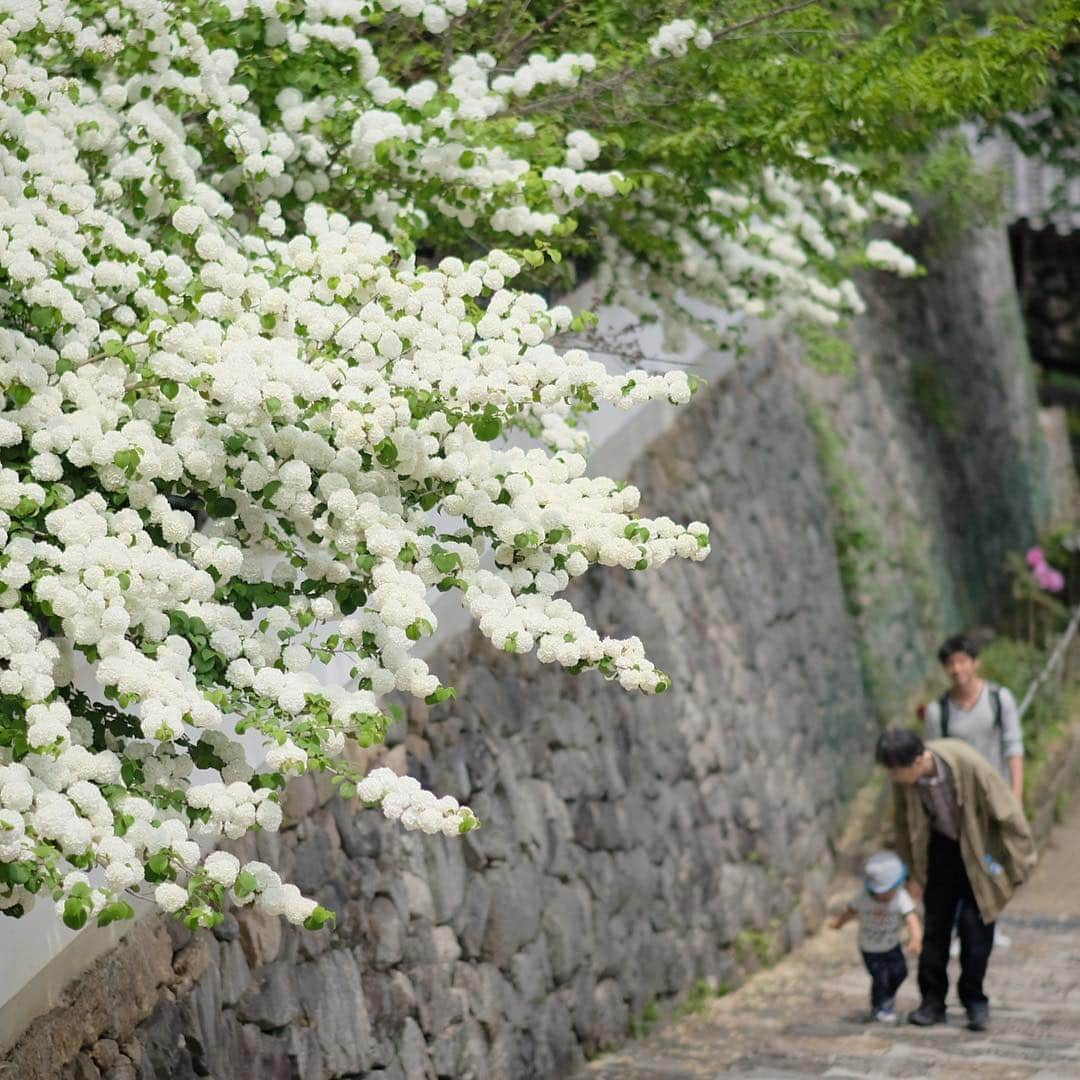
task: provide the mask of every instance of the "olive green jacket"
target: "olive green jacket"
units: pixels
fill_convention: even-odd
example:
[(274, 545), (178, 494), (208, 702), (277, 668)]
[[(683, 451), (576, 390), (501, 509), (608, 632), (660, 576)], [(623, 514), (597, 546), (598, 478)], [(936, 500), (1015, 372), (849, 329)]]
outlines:
[[(984, 923), (993, 922), (1015, 891), (1029, 876), (1037, 860), (1033, 838), (1021, 807), (1010, 788), (989, 762), (964, 741), (951, 738), (928, 741), (927, 747), (951, 769), (957, 795), (961, 857)], [(909, 866), (913, 880), (925, 888), (927, 882), (930, 821), (915, 784), (894, 783), (895, 834), (897, 855)]]

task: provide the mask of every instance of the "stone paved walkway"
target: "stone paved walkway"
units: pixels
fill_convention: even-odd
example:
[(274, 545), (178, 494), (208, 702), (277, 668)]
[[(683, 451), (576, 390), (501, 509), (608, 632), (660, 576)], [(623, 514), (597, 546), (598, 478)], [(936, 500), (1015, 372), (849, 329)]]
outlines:
[[(986, 1034), (967, 1032), (962, 1008), (951, 1000), (948, 1025), (925, 1030), (906, 1025), (891, 1029), (862, 1022), (869, 984), (857, 953), (854, 923), (839, 931), (823, 930), (773, 968), (753, 976), (741, 988), (724, 998), (711, 1000), (703, 1012), (683, 1018), (651, 1036), (591, 1063), (583, 1077), (589, 1080), (686, 1080), (727, 1075), (785, 1080), (797, 1077), (866, 1078), (989, 1078), (1005, 1080), (1080, 1080), (1080, 807), (1053, 834), (1034, 877), (1008, 908), (1001, 924), (1012, 940), (1012, 947), (993, 953), (987, 987), (992, 1003), (992, 1027)], [(897, 1001), (906, 1010), (918, 1003), (913, 970)], [(954, 980), (958, 962), (952, 960), (951, 975)]]

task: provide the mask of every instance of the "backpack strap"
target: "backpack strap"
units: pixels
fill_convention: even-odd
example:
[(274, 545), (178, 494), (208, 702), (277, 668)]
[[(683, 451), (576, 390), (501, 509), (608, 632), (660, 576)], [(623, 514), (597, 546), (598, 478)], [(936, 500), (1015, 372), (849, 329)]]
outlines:
[(941, 738), (949, 738), (949, 692), (947, 691), (938, 699), (941, 730)]
[(994, 725), (996, 730), (1000, 732), (1003, 726), (1001, 692), (1001, 687), (997, 684), (988, 682), (987, 684), (991, 699), (994, 715)]

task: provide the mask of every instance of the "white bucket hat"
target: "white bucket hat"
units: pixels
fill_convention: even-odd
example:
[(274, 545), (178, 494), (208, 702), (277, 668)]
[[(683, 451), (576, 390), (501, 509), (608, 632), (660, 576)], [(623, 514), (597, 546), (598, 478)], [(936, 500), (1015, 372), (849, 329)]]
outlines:
[(865, 886), (870, 893), (880, 894), (901, 886), (907, 877), (907, 869), (903, 862), (895, 853), (888, 851), (880, 851), (871, 856), (865, 864), (864, 873)]

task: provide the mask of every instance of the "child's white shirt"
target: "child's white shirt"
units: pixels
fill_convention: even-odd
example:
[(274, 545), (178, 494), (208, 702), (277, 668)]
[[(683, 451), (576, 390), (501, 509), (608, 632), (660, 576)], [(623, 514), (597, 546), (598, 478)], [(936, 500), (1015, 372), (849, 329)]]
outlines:
[(849, 903), (859, 920), (859, 948), (866, 952), (886, 952), (902, 942), (905, 917), (915, 910), (915, 904), (907, 890), (900, 887), (889, 901), (883, 902), (877, 900), (864, 888), (860, 889)]

